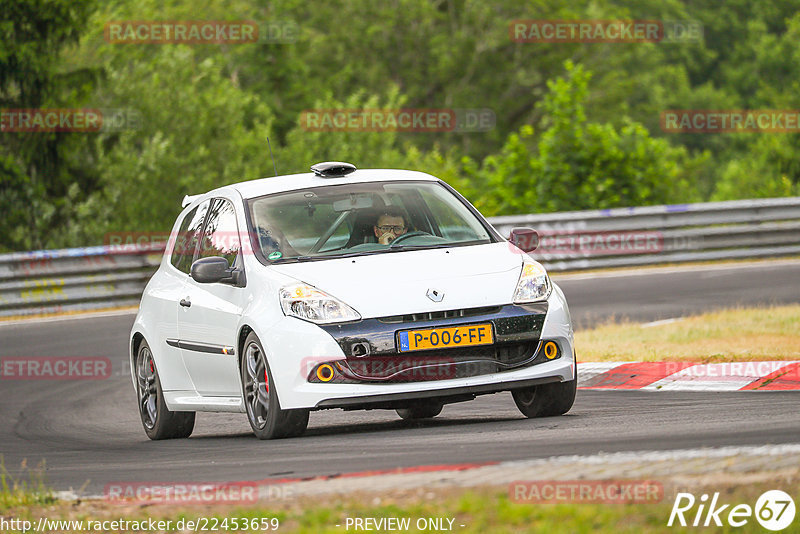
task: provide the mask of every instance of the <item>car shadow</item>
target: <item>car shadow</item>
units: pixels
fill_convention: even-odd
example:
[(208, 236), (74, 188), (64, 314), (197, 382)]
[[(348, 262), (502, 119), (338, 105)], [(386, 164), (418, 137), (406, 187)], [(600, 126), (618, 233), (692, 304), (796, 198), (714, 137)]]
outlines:
[[(459, 427), (473, 427), (477, 425), (502, 423), (519, 424), (528, 421), (532, 423), (538, 423), (542, 426), (550, 426), (556, 421), (568, 416), (571, 418), (575, 416), (569, 414), (562, 416), (532, 419), (527, 419), (522, 416), (498, 417), (438, 417), (431, 419), (408, 421), (403, 420), (356, 423), (324, 423), (320, 425), (311, 425), (301, 437), (288, 439), (302, 439), (317, 438), (374, 433), (388, 433), (403, 430), (414, 430), (441, 429)], [(251, 432), (238, 433), (193, 435), (189, 440), (233, 439), (246, 438), (257, 439)], [(280, 442), (288, 441), (283, 438)]]

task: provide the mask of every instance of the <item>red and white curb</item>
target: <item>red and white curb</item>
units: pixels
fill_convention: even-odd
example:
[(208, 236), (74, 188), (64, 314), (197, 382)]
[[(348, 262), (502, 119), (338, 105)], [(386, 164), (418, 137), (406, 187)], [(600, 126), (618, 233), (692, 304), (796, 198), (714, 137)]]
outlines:
[(727, 391), (750, 390), (770, 391), (787, 390), (800, 390), (800, 361), (749, 361), (703, 364), (695, 362), (677, 362), (578, 362), (579, 376), (578, 387), (584, 389), (634, 389), (668, 391)]

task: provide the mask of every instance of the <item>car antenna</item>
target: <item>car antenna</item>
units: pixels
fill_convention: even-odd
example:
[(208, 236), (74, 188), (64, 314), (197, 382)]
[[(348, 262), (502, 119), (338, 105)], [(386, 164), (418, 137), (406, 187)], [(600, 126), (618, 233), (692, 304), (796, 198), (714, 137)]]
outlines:
[(271, 158), (273, 163), (275, 175), (276, 177), (278, 176), (277, 169), (274, 157), (271, 149), (271, 145), (269, 137), (267, 137), (268, 145), (270, 153)]

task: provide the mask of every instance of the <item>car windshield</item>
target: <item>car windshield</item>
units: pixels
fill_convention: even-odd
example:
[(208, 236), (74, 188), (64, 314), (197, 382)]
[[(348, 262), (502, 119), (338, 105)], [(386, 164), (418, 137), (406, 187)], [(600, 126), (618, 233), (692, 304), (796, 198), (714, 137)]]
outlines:
[(263, 256), (271, 262), (298, 261), (426, 248), (457, 246), (488, 243), (493, 240), (487, 228), (456, 195), (438, 182), (373, 182), (367, 183), (326, 186), (298, 190), (256, 198), (248, 201), (254, 231)]

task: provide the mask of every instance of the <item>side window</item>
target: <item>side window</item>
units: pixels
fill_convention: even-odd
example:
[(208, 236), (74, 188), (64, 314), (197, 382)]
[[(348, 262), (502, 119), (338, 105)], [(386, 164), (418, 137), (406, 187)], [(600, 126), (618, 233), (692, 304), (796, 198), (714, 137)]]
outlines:
[(179, 228), (171, 258), (171, 264), (179, 270), (189, 275), (195, 250), (197, 246), (200, 231), (202, 230), (203, 222), (210, 203), (209, 201), (205, 201), (199, 206), (187, 213)]
[(209, 213), (209, 217), (203, 232), (200, 249), (198, 255), (198, 259), (215, 256), (220, 256), (228, 260), (228, 265), (232, 267), (240, 249), (240, 240), (234, 208), (230, 201), (223, 199), (215, 199)]

